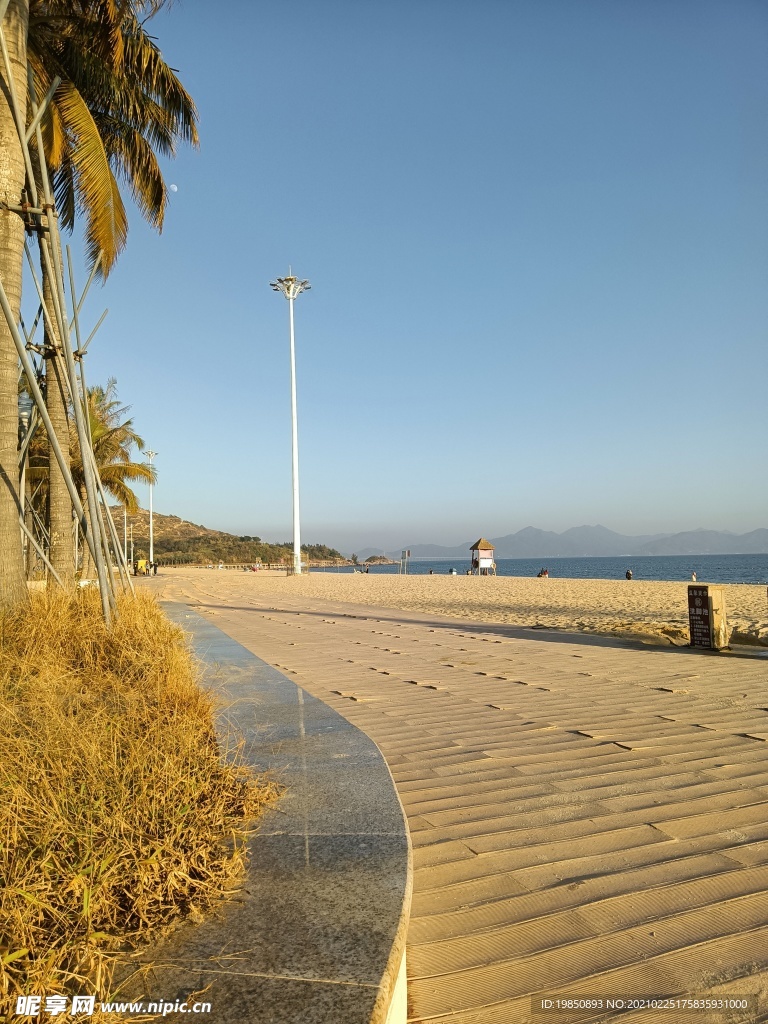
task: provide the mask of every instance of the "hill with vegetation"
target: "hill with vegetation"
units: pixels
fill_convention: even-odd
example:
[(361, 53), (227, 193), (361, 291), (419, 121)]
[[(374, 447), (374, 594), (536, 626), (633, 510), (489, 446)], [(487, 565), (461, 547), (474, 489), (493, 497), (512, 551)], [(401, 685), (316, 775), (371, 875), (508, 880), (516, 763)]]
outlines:
[[(153, 543), (155, 559), (160, 563), (169, 562), (188, 564), (219, 562), (241, 564), (260, 562), (266, 564), (293, 563), (293, 546), (291, 540), (281, 544), (269, 544), (257, 536), (244, 535), (240, 536), (210, 529), (173, 516), (153, 512)], [(149, 510), (141, 509), (128, 519), (129, 549), (132, 526), (135, 558), (147, 558), (149, 548)], [(307, 562), (327, 562), (333, 564), (348, 564), (348, 560), (337, 550), (321, 544), (302, 544), (302, 553)], [(117, 506), (112, 512), (120, 539), (123, 533), (123, 510)]]

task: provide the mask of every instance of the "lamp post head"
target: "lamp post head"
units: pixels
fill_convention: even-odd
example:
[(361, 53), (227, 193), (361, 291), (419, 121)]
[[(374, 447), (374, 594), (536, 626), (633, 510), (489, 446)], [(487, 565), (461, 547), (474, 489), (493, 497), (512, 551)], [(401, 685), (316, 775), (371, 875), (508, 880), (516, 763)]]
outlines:
[(150, 462), (151, 464), (152, 459), (157, 456), (158, 453), (150, 450), (146, 450), (145, 454)]
[(286, 299), (291, 300), (295, 299), (301, 292), (312, 289), (308, 280), (300, 280), (294, 276), (290, 275), (270, 282), (270, 286), (274, 291), (282, 293)]

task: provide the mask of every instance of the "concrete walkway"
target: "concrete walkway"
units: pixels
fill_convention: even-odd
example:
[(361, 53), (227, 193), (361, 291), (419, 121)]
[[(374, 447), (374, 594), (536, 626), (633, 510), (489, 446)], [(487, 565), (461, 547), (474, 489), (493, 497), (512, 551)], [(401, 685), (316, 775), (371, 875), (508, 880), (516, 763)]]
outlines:
[[(768, 1021), (768, 704), (766, 660), (634, 646), (615, 641), (450, 621), (338, 603), (254, 596), (230, 606), (206, 583), (174, 585), (172, 580), (156, 583), (161, 596), (188, 601), (221, 629), (336, 709), (375, 740), (390, 766), (407, 814), (414, 848), (414, 896), (408, 942), (410, 1020), (471, 1024), (608, 1020), (607, 1011), (534, 1013), (533, 1003), (545, 997), (658, 995), (725, 996), (761, 993), (760, 1007), (733, 1013), (702, 1010), (689, 1017), (697, 1022)], [(630, 1023), (688, 1020), (679, 1010), (644, 1010), (620, 1016)]]
[(247, 869), (233, 896), (217, 903), (200, 921), (191, 917), (171, 929), (167, 935), (129, 955), (118, 969), (119, 1000), (158, 1006), (163, 1014), (195, 1013), (194, 1005), (206, 1001), (205, 1024), (406, 1024), (406, 985), (404, 956), (411, 887), (408, 833), (390, 772), (375, 744), (349, 721), (183, 604), (165, 603), (166, 614), (185, 629), (204, 668), (203, 683), (217, 701), (216, 730), (223, 750), (240, 743), (242, 762), (278, 779), (285, 789), (277, 802), (265, 810), (247, 841)]

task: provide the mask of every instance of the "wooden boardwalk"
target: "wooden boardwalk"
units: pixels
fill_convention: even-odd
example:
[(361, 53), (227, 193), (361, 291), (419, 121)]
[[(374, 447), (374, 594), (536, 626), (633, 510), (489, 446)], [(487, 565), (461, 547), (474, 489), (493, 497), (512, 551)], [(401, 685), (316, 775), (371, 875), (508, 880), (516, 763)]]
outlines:
[(621, 1015), (630, 1024), (768, 1020), (768, 663), (764, 660), (604, 643), (591, 638), (558, 639), (549, 634), (420, 617), (408, 613), (281, 597), (238, 599), (235, 607), (197, 589), (184, 595), (223, 630), (346, 716), (375, 740), (389, 763), (407, 814), (414, 850), (414, 899), (408, 949), (410, 1020), (458, 1024), (514, 1024), (603, 1020), (605, 1013), (543, 1015), (532, 1011), (532, 999), (540, 997), (762, 993), (761, 1010), (743, 1013), (644, 1011)]

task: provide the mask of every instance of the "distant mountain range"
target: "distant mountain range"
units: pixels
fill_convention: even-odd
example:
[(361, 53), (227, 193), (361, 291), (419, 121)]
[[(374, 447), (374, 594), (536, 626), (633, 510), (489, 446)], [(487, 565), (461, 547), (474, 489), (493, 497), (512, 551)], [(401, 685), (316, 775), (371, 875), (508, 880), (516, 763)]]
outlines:
[[(489, 539), (494, 546), (496, 558), (536, 558), (662, 555), (746, 554), (768, 553), (768, 529), (759, 529), (740, 535), (732, 533), (700, 529), (672, 534), (625, 536), (599, 525), (571, 528), (560, 534), (531, 527), (527, 527), (515, 533)], [(417, 544), (410, 547), (412, 558), (446, 559), (469, 556), (469, 547), (477, 538), (454, 547), (429, 544)], [(386, 553), (392, 558), (399, 559), (401, 551), (384, 552), (380, 549), (369, 548), (356, 553), (361, 560), (372, 555)]]

